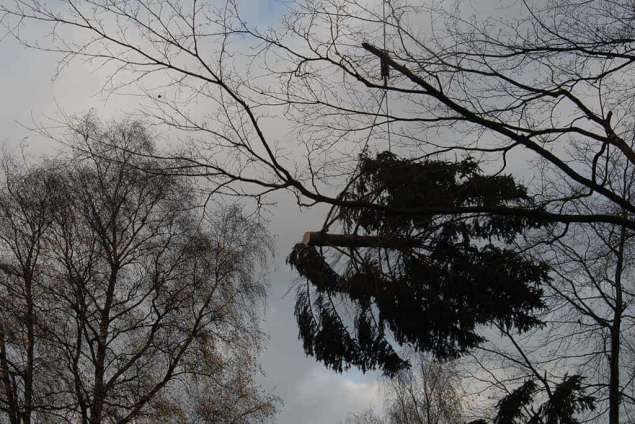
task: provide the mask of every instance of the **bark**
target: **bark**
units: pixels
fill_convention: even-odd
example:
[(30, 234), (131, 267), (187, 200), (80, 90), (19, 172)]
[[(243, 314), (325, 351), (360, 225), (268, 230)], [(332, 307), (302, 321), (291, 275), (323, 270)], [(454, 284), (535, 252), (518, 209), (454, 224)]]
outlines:
[(13, 385), (9, 376), (9, 367), (7, 359), (5, 335), (4, 329), (0, 327), (0, 376), (7, 398), (8, 416), (10, 424), (19, 424), (18, 409), (16, 398), (15, 388)]
[(610, 330), (611, 337), (609, 362), (610, 360), (609, 394), (609, 424), (619, 424), (620, 420), (620, 343), (621, 321), (623, 310), (622, 285), (621, 280), (623, 272), (624, 260), (624, 254), (626, 238), (626, 229), (622, 227), (620, 237), (620, 243), (618, 249), (618, 258), (616, 266), (615, 279), (615, 300), (613, 321)]
[(332, 234), (320, 232), (305, 232), (302, 243), (308, 246), (325, 246), (348, 247), (370, 247), (381, 248), (404, 249), (414, 248), (419, 246), (419, 242), (414, 239), (379, 236), (365, 236), (350, 234)]

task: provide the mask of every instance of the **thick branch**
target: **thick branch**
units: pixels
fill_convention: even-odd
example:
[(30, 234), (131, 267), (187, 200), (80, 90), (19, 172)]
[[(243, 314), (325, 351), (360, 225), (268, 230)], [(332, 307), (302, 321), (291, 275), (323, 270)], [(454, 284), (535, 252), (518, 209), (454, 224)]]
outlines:
[(414, 83), (423, 88), (426, 93), (456, 112), (463, 116), (466, 121), (474, 123), (482, 127), (490, 129), (520, 144), (533, 151), (554, 165), (575, 181), (602, 195), (627, 211), (635, 214), (635, 206), (618, 194), (581, 175), (553, 153), (531, 140), (528, 136), (514, 132), (503, 124), (479, 115), (456, 102), (424, 79), (390, 57), (388, 53), (368, 43), (363, 43), (362, 47), (374, 55)]
[(378, 236), (366, 236), (351, 234), (332, 234), (321, 232), (305, 232), (302, 243), (308, 246), (326, 246), (349, 247), (368, 247), (398, 249), (404, 249), (417, 247), (421, 244), (415, 239)]

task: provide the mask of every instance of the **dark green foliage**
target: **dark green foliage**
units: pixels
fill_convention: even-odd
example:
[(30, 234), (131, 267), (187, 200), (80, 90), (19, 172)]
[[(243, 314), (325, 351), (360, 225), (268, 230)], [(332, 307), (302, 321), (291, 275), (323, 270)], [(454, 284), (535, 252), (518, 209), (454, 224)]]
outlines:
[(562, 383), (558, 384), (542, 405), (534, 407), (535, 398), (538, 393), (538, 389), (535, 381), (529, 380), (498, 402), (497, 407), (498, 411), (493, 424), (579, 424), (578, 420), (573, 417), (576, 413), (594, 409), (595, 398), (584, 394), (583, 379), (580, 375), (564, 376)]
[[(361, 157), (359, 175), (344, 199), (373, 203), (381, 208), (340, 208), (340, 222), (349, 234), (395, 237), (417, 240), (417, 248), (390, 249), (380, 248), (351, 249), (346, 269), (341, 276), (330, 267), (322, 253), (309, 246), (297, 245), (289, 257), (289, 263), (312, 284), (298, 290), (296, 314), (305, 351), (338, 371), (352, 365), (365, 370), (378, 367), (389, 375), (408, 364), (397, 357), (392, 344), (409, 345), (443, 359), (458, 357), (484, 340), (477, 332), (480, 325), (494, 325), (523, 332), (541, 324), (534, 313), (543, 306), (540, 285), (548, 279), (548, 266), (524, 256), (510, 246), (517, 235), (541, 224), (527, 219), (483, 213), (445, 216), (418, 212), (423, 208), (448, 209), (464, 207), (530, 206), (531, 202), (524, 187), (516, 183), (511, 176), (486, 176), (481, 174), (475, 162), (469, 159), (458, 162), (429, 161), (415, 162), (399, 159), (390, 153), (382, 153), (375, 159)], [(353, 308), (355, 320), (345, 324), (338, 316), (333, 299), (345, 300)], [(310, 291), (314, 292), (315, 302), (310, 301)]]
[(295, 313), (305, 352), (331, 368), (340, 372), (352, 365), (364, 371), (381, 366), (387, 374), (393, 374), (407, 365), (395, 352), (390, 344), (385, 339), (383, 330), (370, 323), (372, 318), (367, 307), (359, 309), (355, 322), (356, 336), (351, 335), (337, 313), (332, 296), (338, 292), (343, 293), (342, 279), (335, 273), (314, 248), (297, 244), (288, 260), (299, 272), (316, 286), (316, 294), (312, 303), (309, 289), (300, 286), (296, 299)]
[(498, 411), (493, 424), (519, 424), (524, 422), (525, 408), (528, 408), (532, 403), (537, 388), (535, 382), (531, 380), (529, 380), (513, 391), (498, 402), (497, 407)]
[[(390, 152), (382, 152), (374, 160), (364, 155), (360, 159), (360, 170), (356, 182), (343, 198), (350, 200), (364, 200), (383, 207), (382, 209), (348, 208), (340, 210), (341, 219), (349, 228), (360, 227), (369, 233), (400, 235), (410, 235), (414, 231), (437, 231), (436, 215), (413, 213), (408, 211), (424, 208), (445, 209), (469, 206), (497, 207), (530, 203), (525, 187), (516, 183), (510, 175), (485, 176), (481, 174), (477, 163), (470, 158), (455, 162), (429, 160), (418, 162), (398, 158)], [(539, 225), (524, 218), (492, 215), (475, 219), (466, 219), (445, 226), (446, 236), (450, 237), (458, 232), (475, 237), (498, 237), (509, 241), (526, 228)]]
[(340, 277), (328, 264), (324, 258), (312, 247), (308, 247), (302, 244), (297, 244), (286, 261), (291, 265), (295, 267), (298, 272), (316, 286), (320, 291), (335, 290), (340, 285)]
[(565, 376), (562, 382), (557, 386), (548, 402), (542, 408), (545, 424), (577, 424), (580, 422), (572, 417), (576, 413), (594, 409), (594, 397), (585, 395), (582, 383), (583, 378), (579, 375)]

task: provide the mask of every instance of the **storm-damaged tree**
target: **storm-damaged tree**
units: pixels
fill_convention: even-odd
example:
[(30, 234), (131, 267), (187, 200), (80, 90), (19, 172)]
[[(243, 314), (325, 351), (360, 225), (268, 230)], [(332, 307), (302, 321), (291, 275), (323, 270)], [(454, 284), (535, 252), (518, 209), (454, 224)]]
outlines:
[[(323, 230), (346, 230), (349, 242), (340, 248), (352, 263), (325, 272), (322, 283), (312, 277), (315, 298), (302, 291), (298, 311), (304, 335), (343, 332), (334, 310), (311, 324), (307, 304), (328, 312), (333, 297), (352, 298), (356, 311), (371, 315), (383, 309), (382, 325), (366, 328), (373, 320), (362, 314), (349, 339), (305, 339), (307, 349), (336, 367), (388, 365), (390, 371), (403, 364), (393, 346), (404, 342), (434, 353), (453, 355), (482, 345), (484, 323), (493, 325), (516, 348), (519, 334), (556, 322), (535, 312), (565, 303), (577, 314), (595, 313), (582, 292), (602, 280), (577, 281), (586, 275), (587, 258), (573, 234), (591, 234), (600, 228), (611, 247), (606, 274), (631, 262), (610, 234), (624, 233), (624, 240), (630, 240), (635, 206), (624, 187), (613, 185), (612, 164), (635, 164), (632, 117), (635, 14), (631, 0), (550, 0), (518, 1), (503, 9), (481, 1), (476, 11), (461, 1), (430, 5), (416, 0), (371, 1), (339, 0), (295, 2), (280, 30), (259, 31), (240, 17), (239, 5), (230, 0), (217, 8), (201, 2), (85, 0), (50, 3), (21, 0), (3, 7), (8, 28), (30, 46), (63, 53), (63, 63), (77, 57), (112, 68), (111, 88), (156, 82), (149, 113), (168, 125), (199, 135), (189, 155), (182, 155), (169, 171), (210, 177), (216, 191), (232, 190), (259, 197), (274, 189), (291, 189), (301, 204), (328, 203), (336, 207)], [(623, 322), (595, 314), (611, 349), (590, 352), (594, 358), (611, 358), (607, 409), (610, 423), (617, 424), (633, 398), (631, 379), (616, 378), (629, 368), (616, 353), (626, 342), (614, 339)], [(557, 392), (550, 386), (568, 383), (563, 372), (542, 371), (518, 349), (509, 360), (528, 372), (548, 397)], [(522, 239), (543, 235), (539, 248), (566, 241), (580, 267), (576, 273), (554, 270), (563, 265)], [(295, 127), (300, 149), (278, 145), (279, 135), (267, 121), (276, 106)], [(632, 317), (628, 300), (622, 310), (611, 300), (630, 292), (617, 276), (589, 297), (612, 292), (605, 304), (618, 313), (612, 317)], [(415, 320), (401, 321), (394, 309), (403, 304), (425, 317), (428, 310), (445, 314), (435, 325)], [(430, 173), (439, 167), (439, 179), (397, 187), (389, 185), (413, 171)], [(55, 37), (34, 41), (25, 25), (43, 24)], [(310, 249), (293, 255), (320, 268), (326, 256)], [(448, 297), (454, 309), (430, 300), (420, 306), (405, 294), (427, 299), (433, 292)], [(518, 380), (508, 390), (496, 374), (491, 383), (508, 394), (524, 383)], [(209, 108), (186, 109), (192, 97)], [(488, 305), (487, 293), (510, 303)], [(362, 280), (377, 297), (358, 292)], [(509, 163), (516, 164), (516, 176), (504, 176)], [(357, 185), (359, 178), (378, 182), (367, 187)], [(464, 265), (462, 279), (455, 276), (456, 267)], [(316, 349), (316, 341), (335, 350)], [(573, 286), (562, 292), (561, 281)], [(426, 277), (419, 286), (413, 276)], [(526, 177), (526, 190), (517, 178)], [(464, 317), (458, 307), (473, 313)], [(382, 291), (392, 281), (391, 292)], [(461, 159), (467, 154), (479, 160)]]
[[(273, 416), (276, 400), (261, 391), (253, 380), (256, 367), (254, 360), (260, 342), (255, 307), (264, 294), (262, 284), (254, 278), (254, 267), (265, 252), (266, 234), (260, 225), (247, 219), (235, 205), (208, 212), (203, 220), (194, 185), (187, 179), (144, 171), (161, 165), (143, 156), (154, 152), (149, 134), (139, 122), (124, 122), (103, 128), (90, 116), (75, 126), (68, 141), (75, 149), (67, 160), (36, 165), (27, 169), (6, 169), (2, 203), (2, 363), (1, 410), (9, 423), (48, 422), (116, 423), (137, 422), (189, 422), (207, 420), (218, 422), (262, 422)], [(197, 388), (206, 392), (194, 397)], [(103, 141), (117, 148), (104, 148)]]
[[(546, 264), (529, 260), (512, 249), (497, 246), (496, 239), (511, 243), (518, 234), (540, 224), (530, 219), (492, 215), (459, 219), (351, 208), (337, 211), (345, 232), (375, 235), (376, 246), (365, 247), (353, 246), (345, 254), (350, 258), (341, 275), (335, 272), (311, 242), (296, 245), (288, 261), (310, 282), (316, 293), (301, 286), (295, 310), (306, 351), (339, 372), (352, 364), (364, 370), (379, 367), (391, 375), (405, 366), (385, 336), (391, 333), (398, 344), (411, 344), (418, 351), (431, 352), (441, 359), (455, 358), (484, 341), (477, 333), (477, 325), (496, 323), (508, 329), (526, 331), (541, 324), (535, 317), (536, 310), (543, 307), (541, 285), (549, 278)], [(354, 200), (372, 197), (375, 204), (383, 203), (388, 211), (422, 207), (445, 208), (487, 205), (491, 207), (506, 206), (513, 202), (531, 207), (525, 189), (506, 176), (487, 177), (480, 174), (476, 164), (470, 160), (454, 163), (431, 161), (416, 163), (398, 159), (390, 153), (383, 153), (375, 159), (361, 158), (359, 175), (343, 198)], [(333, 297), (341, 295), (350, 299), (356, 311), (355, 320), (356, 335), (352, 337), (337, 312)], [(404, 247), (382, 246), (385, 237), (411, 243)]]

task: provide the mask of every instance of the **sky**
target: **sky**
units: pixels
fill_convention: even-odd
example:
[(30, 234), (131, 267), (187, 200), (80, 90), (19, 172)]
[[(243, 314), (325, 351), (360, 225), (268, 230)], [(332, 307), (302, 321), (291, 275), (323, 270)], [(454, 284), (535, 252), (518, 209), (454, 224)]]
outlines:
[[(275, 238), (275, 256), (270, 263), (267, 277), (270, 287), (263, 316), (263, 328), (267, 335), (261, 357), (261, 363), (264, 375), (259, 378), (262, 385), (281, 398), (283, 402), (274, 421), (281, 424), (302, 423), (311, 424), (336, 423), (345, 419), (349, 413), (369, 408), (382, 409), (381, 376), (375, 372), (364, 375), (357, 371), (351, 371), (340, 374), (331, 371), (304, 354), (293, 315), (294, 294), (293, 285), (299, 280), (285, 262), (286, 256), (305, 231), (320, 229), (324, 208), (300, 209), (288, 195), (281, 193), (275, 196), (276, 206), (269, 209), (270, 229)], [(32, 131), (36, 127), (56, 127), (65, 116), (80, 115), (92, 110), (102, 119), (120, 119), (137, 112), (140, 105), (138, 98), (127, 96), (109, 96), (101, 90), (105, 78), (89, 64), (76, 62), (57, 76), (56, 68), (58, 56), (25, 48), (11, 37), (0, 34), (0, 91), (2, 98), (0, 105), (0, 145), (3, 151), (17, 154), (24, 150), (29, 157), (52, 155), (61, 147)], [(265, 24), (279, 16), (280, 9), (275, 0), (249, 1), (246, 20), (252, 22)]]

